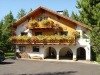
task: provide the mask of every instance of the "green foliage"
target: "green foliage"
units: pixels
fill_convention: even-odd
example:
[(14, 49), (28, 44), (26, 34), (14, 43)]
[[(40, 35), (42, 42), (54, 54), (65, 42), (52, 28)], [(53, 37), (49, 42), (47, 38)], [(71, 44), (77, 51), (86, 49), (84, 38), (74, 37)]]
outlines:
[(11, 57), (15, 56), (15, 53), (13, 52), (6, 52), (5, 55), (7, 57)]
[(67, 9), (63, 11), (63, 15), (67, 17), (69, 17), (68, 10)]
[(26, 15), (26, 13), (24, 9), (22, 9), (18, 12), (17, 19), (19, 19)]
[(79, 21), (79, 16), (72, 11), (72, 13), (70, 17), (75, 20)]
[(97, 60), (96, 58), (97, 62), (100, 62), (100, 53), (98, 56), (97, 54)]
[(11, 35), (11, 30), (7, 27), (10, 27), (8, 26), (15, 22), (15, 20), (11, 11), (10, 12), (10, 13), (5, 16), (3, 21), (2, 19), (0, 22), (0, 50), (2, 50), (6, 52), (7, 50), (11, 50), (13, 45), (12, 43), (8, 40)]
[(11, 42), (16, 43), (30, 43), (39, 42), (44, 43), (42, 42), (43, 40), (50, 41), (57, 41), (58, 44), (60, 40), (63, 40), (67, 42), (65, 43), (74, 43), (75, 39), (75, 37), (73, 36), (69, 36), (61, 35), (63, 36), (57, 35), (50, 35), (52, 36), (48, 35), (50, 36), (46, 35), (40, 35), (31, 37), (23, 36), (12, 36), (10, 39)]
[(77, 0), (77, 6), (76, 6), (79, 10), (80, 15), (79, 16), (79, 21), (88, 25), (92, 27), (92, 30), (90, 31), (91, 39), (91, 44), (93, 48), (93, 51), (96, 53), (97, 59), (99, 54), (100, 54), (100, 1), (98, 0)]

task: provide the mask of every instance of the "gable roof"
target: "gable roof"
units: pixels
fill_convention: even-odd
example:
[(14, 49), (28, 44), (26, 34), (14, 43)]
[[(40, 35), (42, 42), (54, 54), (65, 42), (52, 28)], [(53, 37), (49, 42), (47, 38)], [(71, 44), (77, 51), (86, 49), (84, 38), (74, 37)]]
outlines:
[(29, 20), (31, 16), (35, 13), (41, 10), (43, 10), (47, 12), (51, 13), (59, 17), (71, 22), (75, 24), (80, 26), (89, 30), (91, 30), (91, 27), (88, 26), (82, 23), (72, 19), (68, 17), (64, 17), (66, 16), (60, 14), (56, 12), (46, 8), (42, 6), (41, 6), (36, 9), (32, 11), (26, 15), (24, 16), (20, 19), (16, 21), (13, 25), (15, 27), (16, 27), (22, 23), (23, 22), (27, 20), (28, 18)]

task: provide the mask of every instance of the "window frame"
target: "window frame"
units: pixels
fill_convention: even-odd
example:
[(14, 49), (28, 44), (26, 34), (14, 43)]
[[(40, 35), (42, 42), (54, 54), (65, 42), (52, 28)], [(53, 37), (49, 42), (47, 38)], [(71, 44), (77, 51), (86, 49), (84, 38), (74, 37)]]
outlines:
[(21, 36), (27, 36), (29, 34), (26, 32), (21, 32)]
[(32, 52), (39, 52), (40, 51), (40, 47), (38, 46), (33, 46), (32, 48)]
[(42, 32), (35, 32), (35, 36), (42, 35)]
[(19, 50), (22, 52), (26, 50), (26, 46), (19, 46)]
[(67, 36), (68, 35), (68, 31), (60, 31), (59, 34), (62, 35), (66, 35)]
[(43, 19), (43, 17), (38, 17), (37, 21), (42, 21)]

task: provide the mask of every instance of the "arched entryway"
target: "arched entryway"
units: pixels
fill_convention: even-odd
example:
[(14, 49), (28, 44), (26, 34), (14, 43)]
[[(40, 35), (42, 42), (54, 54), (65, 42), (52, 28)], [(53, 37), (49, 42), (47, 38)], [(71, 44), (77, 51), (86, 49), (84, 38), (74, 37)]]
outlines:
[(56, 54), (57, 56), (56, 50), (52, 47), (48, 47), (44, 52), (44, 59), (56, 59)]
[(77, 60), (86, 60), (86, 52), (84, 48), (83, 47), (79, 47), (77, 50)]
[(71, 49), (67, 47), (65, 47), (61, 49), (59, 53), (59, 59), (68, 59), (72, 60), (73, 58), (73, 53)]

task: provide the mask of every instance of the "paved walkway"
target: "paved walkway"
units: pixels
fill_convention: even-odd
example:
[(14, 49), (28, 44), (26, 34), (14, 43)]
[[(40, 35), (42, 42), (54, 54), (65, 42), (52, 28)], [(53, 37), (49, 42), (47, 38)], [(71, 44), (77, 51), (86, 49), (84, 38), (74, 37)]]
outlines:
[(62, 60), (50, 59), (46, 59), (42, 60), (38, 59), (29, 59), (21, 58), (24, 60), (30, 60), (43, 61), (48, 61), (61, 62), (73, 62), (82, 63), (91, 64), (95, 64), (100, 65), (100, 64), (96, 63), (98, 62), (92, 61), (80, 60), (76, 61), (72, 60)]
[(33, 60), (19, 59), (17, 60), (7, 59), (2, 63), (0, 65), (0, 75), (100, 75), (100, 65), (95, 64), (91, 64), (87, 63), (89, 64), (84, 63), (80, 63), (76, 61), (77, 62), (70, 61), (72, 62), (68, 61), (70, 62), (66, 61), (56, 61), (54, 60), (50, 61), (52, 60), (47, 60), (47, 59), (42, 61), (40, 60)]

